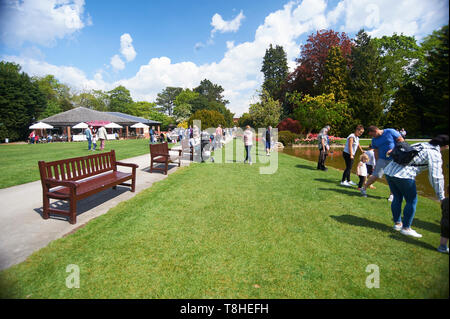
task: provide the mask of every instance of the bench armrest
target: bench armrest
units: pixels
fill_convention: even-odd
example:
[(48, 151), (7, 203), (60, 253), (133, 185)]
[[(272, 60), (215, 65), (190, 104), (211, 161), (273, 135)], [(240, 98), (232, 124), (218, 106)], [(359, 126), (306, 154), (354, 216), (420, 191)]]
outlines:
[(116, 162), (116, 165), (130, 167), (135, 168), (137, 168), (140, 167), (136, 164), (132, 163)]
[(170, 148), (167, 150), (175, 152), (179, 152), (180, 155), (182, 151), (182, 149), (174, 149)]
[(48, 178), (44, 180), (44, 183), (52, 188), (53, 187), (61, 186), (68, 187), (76, 189), (76, 188), (81, 184), (75, 181), (62, 181), (51, 178)]

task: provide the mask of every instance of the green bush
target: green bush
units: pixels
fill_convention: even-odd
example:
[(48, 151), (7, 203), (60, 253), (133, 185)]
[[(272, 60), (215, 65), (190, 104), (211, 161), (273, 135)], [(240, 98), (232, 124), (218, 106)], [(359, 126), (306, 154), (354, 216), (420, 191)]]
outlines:
[(300, 135), (298, 134), (293, 133), (289, 131), (281, 131), (279, 132), (278, 133), (278, 141), (282, 143), (285, 146), (289, 145), (294, 143), (295, 140), (300, 138)]

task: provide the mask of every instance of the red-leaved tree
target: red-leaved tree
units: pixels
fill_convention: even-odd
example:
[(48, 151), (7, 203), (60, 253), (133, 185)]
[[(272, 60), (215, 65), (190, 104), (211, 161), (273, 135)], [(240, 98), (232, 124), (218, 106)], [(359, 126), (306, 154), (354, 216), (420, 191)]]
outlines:
[(299, 122), (299, 121), (291, 119), (292, 118), (286, 118), (277, 125), (277, 128), (279, 132), (284, 131), (289, 131), (293, 133), (299, 134), (302, 132), (302, 128)]
[(298, 65), (296, 69), (288, 76), (287, 87), (288, 91), (293, 92), (295, 91), (313, 96), (320, 95), (320, 90), (324, 74), (325, 66), (329, 51), (333, 47), (340, 47), (342, 55), (350, 68), (351, 61), (350, 57), (352, 45), (352, 41), (344, 32), (340, 33), (332, 30), (320, 30), (315, 34), (311, 34), (305, 44), (301, 46), (301, 52), (300, 56), (296, 61)]

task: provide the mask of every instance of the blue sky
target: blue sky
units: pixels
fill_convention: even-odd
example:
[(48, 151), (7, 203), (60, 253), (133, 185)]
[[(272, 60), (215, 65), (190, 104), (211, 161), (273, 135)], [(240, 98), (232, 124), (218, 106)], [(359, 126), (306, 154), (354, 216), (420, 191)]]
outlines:
[(330, 29), (347, 32), (351, 37), (362, 27), (374, 37), (399, 33), (414, 36), (419, 40), (433, 31), (448, 23), (448, 0), (401, 0), (397, 1), (377, 0), (322, 0), (276, 1), (270, 0), (248, 1), (232, 1), (200, 0), (196, 1), (112, 0), (0, 0), (0, 59), (20, 63), (26, 73), (34, 75), (54, 74), (59, 80), (69, 85), (76, 91), (95, 89), (109, 90), (118, 85), (125, 85), (130, 91), (134, 100), (154, 101), (156, 94), (167, 86), (196, 87), (204, 77), (223, 86), (232, 111), (239, 115), (247, 110), (262, 82), (261, 63), (265, 50), (270, 43), (284, 45), (292, 69), (295, 65), (294, 60), (300, 54), (300, 47), (305, 41), (308, 35), (320, 29)]

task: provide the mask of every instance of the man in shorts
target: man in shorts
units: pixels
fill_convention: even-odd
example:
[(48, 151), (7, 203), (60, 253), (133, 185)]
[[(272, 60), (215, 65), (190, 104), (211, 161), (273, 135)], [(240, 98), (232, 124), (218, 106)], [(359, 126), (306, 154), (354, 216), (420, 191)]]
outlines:
[[(362, 196), (367, 197), (366, 189), (370, 187), (374, 182), (383, 177), (384, 173), (384, 168), (389, 164), (392, 159), (386, 155), (392, 150), (398, 142), (403, 142), (404, 140), (400, 133), (397, 130), (389, 128), (382, 130), (375, 126), (369, 126), (368, 130), (368, 134), (372, 137), (371, 145), (374, 150), (376, 160), (376, 164), (374, 170), (372, 174), (368, 179), (365, 185), (361, 188), (361, 192)], [(392, 201), (392, 195), (391, 193), (388, 200)]]

